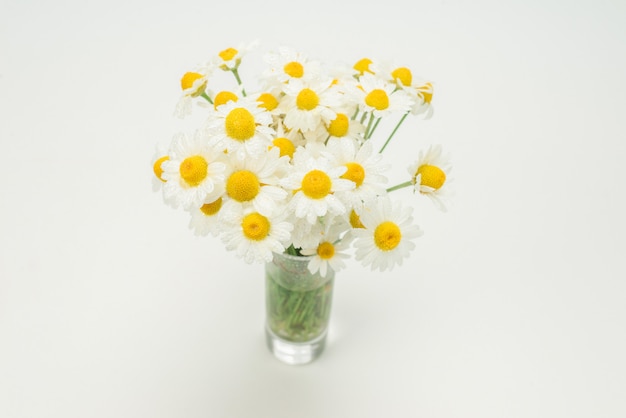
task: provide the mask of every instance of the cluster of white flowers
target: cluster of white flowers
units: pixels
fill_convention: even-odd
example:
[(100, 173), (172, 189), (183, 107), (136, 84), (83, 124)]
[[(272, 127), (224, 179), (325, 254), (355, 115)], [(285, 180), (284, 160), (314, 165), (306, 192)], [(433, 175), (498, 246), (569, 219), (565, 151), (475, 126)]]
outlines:
[[(450, 166), (439, 145), (420, 152), (408, 169), (407, 182), (386, 188), (388, 165), (383, 163), (383, 151), (407, 115), (420, 115), (427, 119), (432, 113), (432, 83), (414, 79), (410, 69), (364, 58), (345, 68), (329, 68), (297, 51), (284, 47), (264, 55), (267, 70), (259, 74), (254, 91), (247, 91), (239, 72), (242, 59), (258, 45), (254, 43), (224, 50), (194, 71), (185, 73), (181, 80), (182, 93), (174, 113), (181, 118), (199, 110), (205, 114), (204, 122), (191, 133), (176, 133), (167, 149), (158, 151), (153, 160), (155, 190), (161, 190), (165, 203), (190, 212), (190, 226), (196, 234), (219, 236), (227, 248), (248, 262), (269, 262), (274, 251), (310, 257), (309, 270), (325, 275), (328, 269), (341, 270), (352, 248), (356, 259), (373, 269), (388, 270), (401, 263), (415, 247), (414, 239), (423, 233), (413, 222), (412, 207), (390, 202), (389, 192), (411, 186), (417, 194), (430, 197), (439, 209), (445, 210), (443, 198)], [(374, 148), (372, 136), (382, 118), (398, 117), (398, 124), (378, 150)], [(233, 76), (232, 88), (223, 90), (211, 84), (217, 71), (231, 72)]]

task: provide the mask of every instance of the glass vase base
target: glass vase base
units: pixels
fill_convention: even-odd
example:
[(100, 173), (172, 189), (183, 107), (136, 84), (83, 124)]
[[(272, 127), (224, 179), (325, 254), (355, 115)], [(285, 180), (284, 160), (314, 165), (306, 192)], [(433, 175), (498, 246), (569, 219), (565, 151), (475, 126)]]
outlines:
[(266, 325), (265, 332), (267, 345), (271, 353), (279, 360), (284, 363), (291, 365), (302, 365), (310, 363), (320, 356), (324, 349), (326, 340), (326, 332), (313, 340), (305, 342), (294, 342), (285, 340), (279, 337), (275, 334)]

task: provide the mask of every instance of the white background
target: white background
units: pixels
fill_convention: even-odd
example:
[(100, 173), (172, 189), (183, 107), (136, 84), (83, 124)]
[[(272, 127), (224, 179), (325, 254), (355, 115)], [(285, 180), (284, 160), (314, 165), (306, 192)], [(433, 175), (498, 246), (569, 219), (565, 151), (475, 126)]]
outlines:
[[(78, 417), (427, 417), (431, 418), (626, 417), (626, 293), (624, 195), (626, 144), (626, 4), (622, 1), (460, 1), (452, 0), (363, 2), (270, 0), (254, 2), (56, 1), (3, 0), (0, 13), (0, 418)], [(317, 362), (297, 368), (275, 361), (264, 345), (263, 266), (243, 264), (214, 238), (196, 238), (187, 227), (187, 214), (168, 208), (151, 188), (151, 160), (157, 143), (167, 142), (184, 125), (173, 116), (181, 74), (223, 49), (258, 38), (266, 50), (286, 44), (324, 62), (352, 62), (364, 57), (396, 60), (435, 84), (433, 119), (407, 121), (385, 153), (400, 177), (419, 149), (438, 142), (452, 155), (455, 197), (445, 215), (407, 192), (396, 197), (415, 205), (416, 220), (425, 232), (410, 260), (391, 272), (372, 272), (354, 262), (338, 274), (327, 350)]]

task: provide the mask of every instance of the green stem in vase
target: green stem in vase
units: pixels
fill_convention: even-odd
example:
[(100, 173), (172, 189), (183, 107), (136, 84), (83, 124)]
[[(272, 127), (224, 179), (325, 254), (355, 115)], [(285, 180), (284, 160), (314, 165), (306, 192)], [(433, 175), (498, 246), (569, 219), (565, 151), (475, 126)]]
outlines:
[[(331, 280), (311, 289), (290, 289), (282, 285), (283, 274), (293, 278), (294, 273), (283, 269), (276, 269), (273, 274), (267, 273), (268, 320), (270, 327), (275, 334), (284, 339), (295, 342), (301, 342), (308, 341), (322, 334), (327, 326), (330, 313), (330, 300), (332, 296), (332, 289)], [(307, 278), (297, 277), (295, 282), (299, 282)]]

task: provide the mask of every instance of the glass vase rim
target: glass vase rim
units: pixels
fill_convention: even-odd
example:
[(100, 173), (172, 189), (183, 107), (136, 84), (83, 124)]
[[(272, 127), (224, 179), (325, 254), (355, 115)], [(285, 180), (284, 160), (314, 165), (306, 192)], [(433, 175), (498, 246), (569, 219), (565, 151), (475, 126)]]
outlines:
[(303, 260), (307, 260), (311, 258), (313, 256), (309, 255), (295, 255), (289, 254), (285, 252), (273, 252), (273, 254), (278, 255), (287, 259), (293, 260), (294, 261)]

